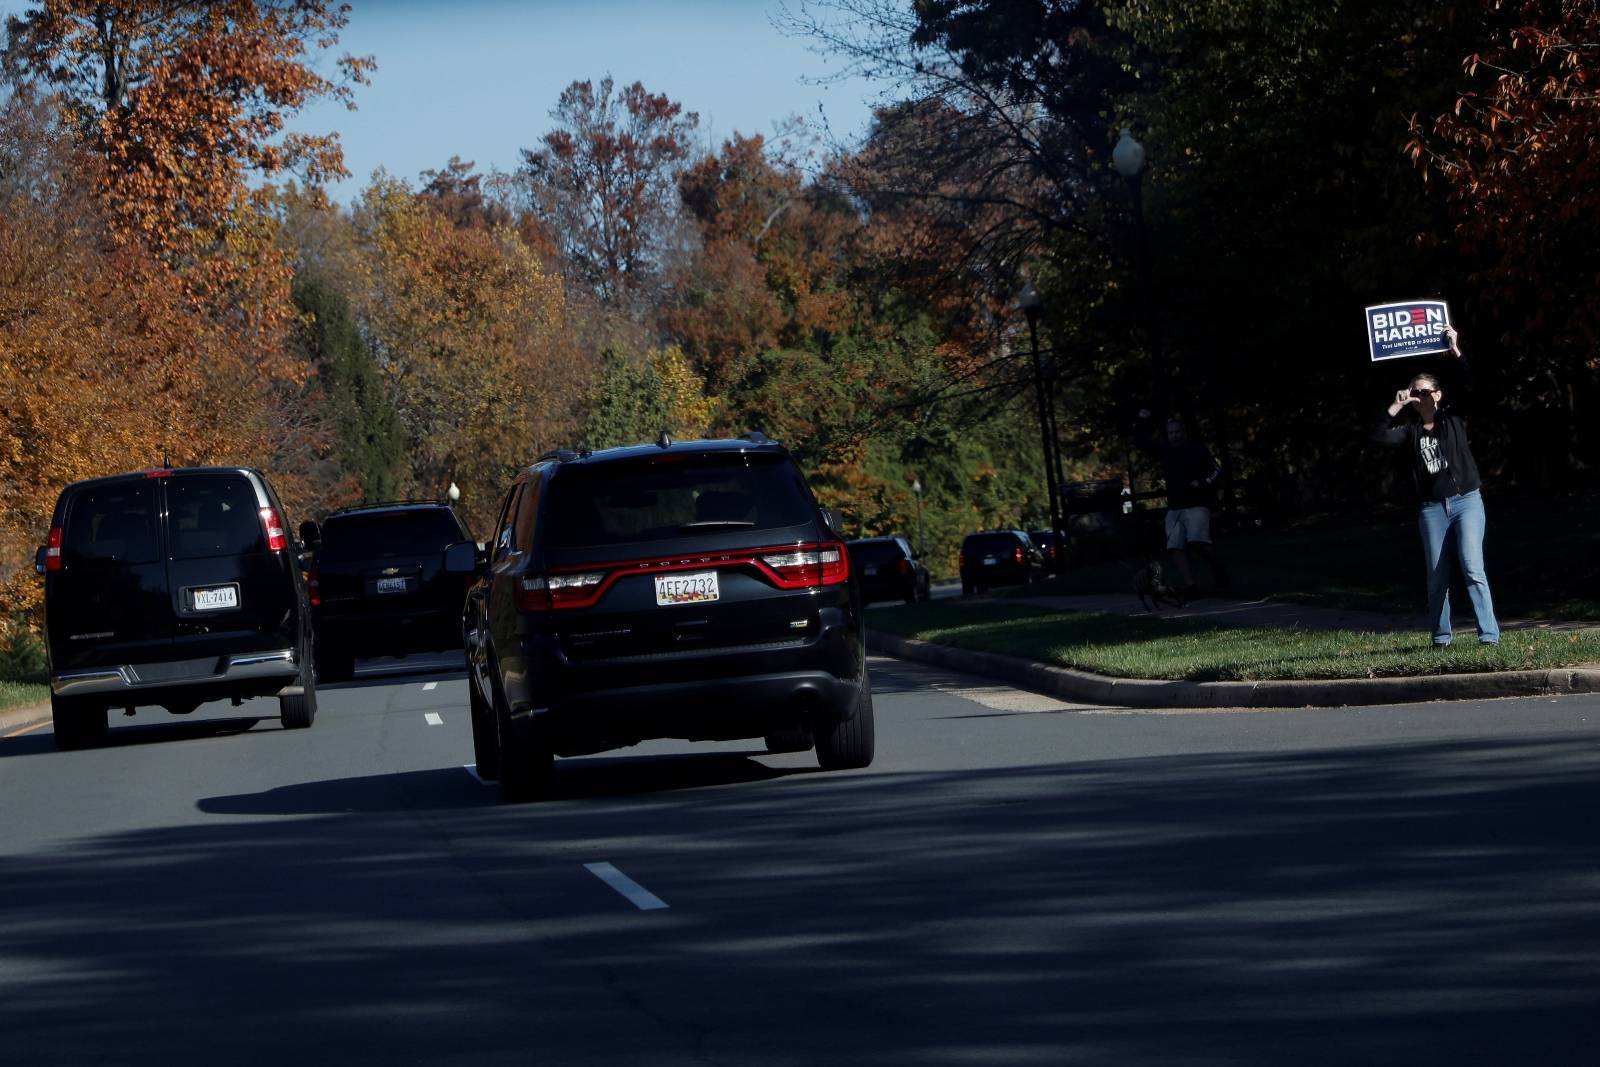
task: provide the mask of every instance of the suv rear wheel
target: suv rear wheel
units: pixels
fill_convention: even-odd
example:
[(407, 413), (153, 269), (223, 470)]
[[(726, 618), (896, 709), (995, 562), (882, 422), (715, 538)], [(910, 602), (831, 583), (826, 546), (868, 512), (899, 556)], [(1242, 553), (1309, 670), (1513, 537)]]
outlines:
[(482, 698), (469, 664), (469, 675), (467, 682), (475, 764), (475, 772), (481, 781), (494, 781), (499, 779), (501, 758), (493, 708)]
[(57, 749), (64, 751), (83, 749), (105, 744), (109, 731), (108, 709), (104, 704), (93, 700), (51, 695), (53, 728)]
[(862, 685), (853, 716), (847, 720), (815, 728), (815, 735), (819, 766), (824, 770), (838, 770), (863, 768), (871, 764), (875, 753), (875, 728), (870, 678), (863, 669)]
[(517, 802), (539, 798), (547, 793), (553, 776), (554, 755), (551, 746), (535, 731), (527, 738), (518, 738), (512, 728), (506, 700), (495, 681), (498, 671), (491, 674), (492, 693), (499, 740), (498, 746), (500, 799), (506, 802)]

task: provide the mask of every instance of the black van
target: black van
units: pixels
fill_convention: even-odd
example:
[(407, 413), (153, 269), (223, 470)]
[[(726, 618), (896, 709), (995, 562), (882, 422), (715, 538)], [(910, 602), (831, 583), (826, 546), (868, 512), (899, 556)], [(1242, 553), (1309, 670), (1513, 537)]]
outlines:
[(243, 468), (188, 468), (131, 473), (73, 483), (62, 491), (54, 511), (48, 543), (39, 550), (36, 567), (44, 576), (47, 649), (57, 747), (80, 748), (103, 742), (108, 730), (107, 709), (156, 705), (184, 715), (207, 701), (277, 695), (285, 728), (310, 727), (316, 711), (308, 598), (282, 505), (261, 473)]

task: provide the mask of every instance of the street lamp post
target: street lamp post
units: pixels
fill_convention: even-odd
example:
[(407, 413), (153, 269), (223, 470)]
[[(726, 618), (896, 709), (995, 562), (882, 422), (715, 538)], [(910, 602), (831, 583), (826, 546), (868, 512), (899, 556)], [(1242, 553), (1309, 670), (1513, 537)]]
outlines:
[(1140, 280), (1143, 325), (1146, 341), (1150, 350), (1152, 369), (1155, 377), (1154, 390), (1160, 417), (1165, 419), (1166, 371), (1161, 332), (1155, 312), (1152, 280), (1142, 192), (1142, 178), (1146, 163), (1146, 150), (1127, 128), (1123, 128), (1112, 153), (1113, 168), (1124, 178), (1128, 186), (1134, 211), (1137, 245), (1137, 264)]
[(1017, 306), (1024, 312), (1029, 326), (1032, 358), (1036, 389), (1051, 527), (1055, 542), (1052, 570), (1056, 570), (1062, 557), (1064, 545), (1062, 517), (1058, 492), (1059, 468), (1052, 425), (1053, 398), (1049, 391), (1043, 371), (1038, 340), (1038, 323), (1042, 313), (1043, 304), (1041, 296), (1031, 282), (1025, 282), (1017, 297)]
[(914, 478), (911, 488), (916, 498), (917, 504), (917, 543), (916, 550), (919, 557), (925, 553), (925, 542), (923, 528), (923, 514), (922, 497), (924, 489), (919, 479)]

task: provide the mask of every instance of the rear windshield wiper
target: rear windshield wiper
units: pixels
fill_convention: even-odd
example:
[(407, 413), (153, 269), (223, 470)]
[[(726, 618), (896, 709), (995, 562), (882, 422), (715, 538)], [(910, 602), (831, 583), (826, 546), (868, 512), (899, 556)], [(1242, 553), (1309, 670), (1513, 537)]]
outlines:
[(685, 532), (713, 528), (722, 528), (735, 527), (746, 528), (755, 526), (755, 522), (735, 520), (710, 520), (683, 524), (678, 527), (678, 532)]

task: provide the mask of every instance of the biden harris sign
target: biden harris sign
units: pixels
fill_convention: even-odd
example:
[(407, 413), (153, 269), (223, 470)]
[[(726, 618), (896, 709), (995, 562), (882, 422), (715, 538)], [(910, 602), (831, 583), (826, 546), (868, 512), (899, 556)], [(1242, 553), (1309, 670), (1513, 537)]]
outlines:
[(1447, 303), (1436, 300), (1416, 300), (1369, 306), (1365, 310), (1371, 360), (1377, 361), (1447, 352), (1450, 348), (1446, 332), (1450, 324)]

